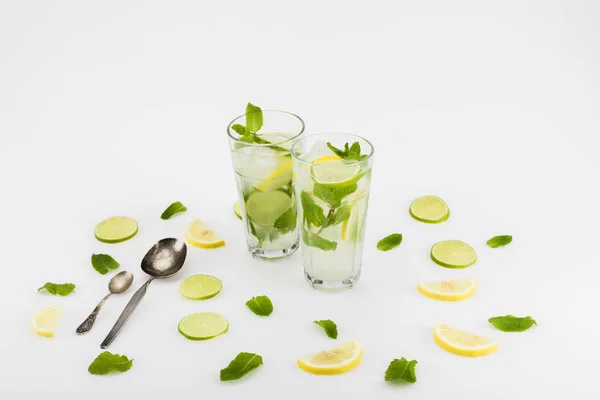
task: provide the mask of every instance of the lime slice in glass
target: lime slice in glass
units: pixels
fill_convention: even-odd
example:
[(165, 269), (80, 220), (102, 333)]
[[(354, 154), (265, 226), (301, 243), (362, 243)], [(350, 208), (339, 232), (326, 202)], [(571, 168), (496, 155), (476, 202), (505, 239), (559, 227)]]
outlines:
[(431, 259), (436, 263), (441, 266), (449, 268), (465, 268), (471, 266), (476, 262), (477, 258), (475, 250), (470, 246), (462, 241), (454, 240), (449, 240), (440, 242), (433, 245), (431, 251)]
[(257, 224), (263, 226), (272, 227), (277, 219), (292, 206), (291, 199), (289, 195), (281, 191), (275, 191), (271, 192), (256, 192), (250, 195), (246, 203), (246, 212), (248, 217)]
[(242, 220), (242, 216), (241, 207), (239, 202), (236, 202), (233, 207), (233, 210), (236, 216), (241, 220)]
[(213, 338), (227, 332), (229, 325), (227, 320), (222, 316), (218, 314), (209, 312), (202, 312), (200, 313), (190, 314), (182, 319), (179, 323), (178, 330), (182, 335), (191, 340), (205, 340)]
[(450, 214), (448, 206), (441, 198), (434, 196), (424, 196), (414, 200), (410, 206), (409, 211), (410, 215), (416, 220), (427, 223), (439, 223), (445, 221), (449, 218)]
[(327, 156), (316, 159), (311, 167), (311, 174), (312, 178), (316, 183), (331, 187), (343, 187), (351, 185), (357, 182), (362, 177), (360, 165), (355, 163), (349, 164), (342, 161), (336, 156)]
[(138, 225), (136, 221), (131, 218), (122, 216), (118, 216), (116, 217), (112, 217), (105, 220), (96, 225), (94, 232), (95, 237), (101, 242), (110, 243), (118, 243), (132, 238), (138, 232)]
[(221, 291), (222, 285), (221, 280), (209, 275), (198, 274), (187, 278), (180, 284), (180, 293), (185, 297), (192, 300), (201, 300), (208, 299), (217, 295)]

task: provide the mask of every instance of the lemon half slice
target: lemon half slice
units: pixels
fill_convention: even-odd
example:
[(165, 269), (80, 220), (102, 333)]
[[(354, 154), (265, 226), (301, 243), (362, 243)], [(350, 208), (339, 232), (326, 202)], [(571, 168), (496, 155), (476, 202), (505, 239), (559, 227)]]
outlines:
[(206, 248), (217, 248), (225, 245), (225, 241), (222, 239), (202, 221), (198, 219), (195, 219), (190, 222), (186, 228), (185, 233), (186, 240), (191, 244), (197, 247)]
[(31, 321), (31, 325), (35, 332), (42, 336), (49, 337), (53, 337), (56, 330), (58, 326), (58, 322), (60, 318), (64, 312), (64, 306), (60, 305), (44, 309), (32, 317)]
[(466, 279), (461, 279), (441, 281), (430, 282), (419, 284), (417, 286), (418, 291), (426, 296), (436, 300), (449, 301), (459, 301), (469, 297), (476, 292), (477, 283), (475, 278), (468, 278)]
[(475, 357), (488, 355), (494, 353), (498, 347), (498, 341), (459, 330), (444, 324), (436, 324), (434, 327), (434, 339), (439, 346), (447, 351), (458, 355), (470, 357)]
[(345, 373), (357, 367), (360, 363), (362, 355), (362, 348), (360, 344), (357, 340), (351, 341), (339, 344), (331, 350), (318, 352), (318, 353), (306, 356), (297, 360), (298, 367), (306, 371), (315, 374), (325, 374), (329, 375)]

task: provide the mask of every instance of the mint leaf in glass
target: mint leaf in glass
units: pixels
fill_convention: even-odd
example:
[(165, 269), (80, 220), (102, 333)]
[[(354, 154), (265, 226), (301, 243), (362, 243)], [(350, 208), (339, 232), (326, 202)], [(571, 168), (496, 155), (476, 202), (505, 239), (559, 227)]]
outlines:
[(231, 126), (231, 129), (235, 131), (237, 133), (242, 136), (244, 136), (248, 134), (246, 127), (240, 124), (235, 124)]
[(358, 187), (356, 183), (340, 187), (333, 187), (317, 183), (315, 183), (313, 188), (313, 192), (315, 196), (325, 202), (333, 209), (340, 207), (343, 199), (350, 194), (356, 191)]
[(402, 357), (401, 359), (394, 359), (390, 364), (387, 369), (385, 373), (385, 381), (403, 381), (411, 383), (416, 383), (416, 378), (415, 367), (419, 363), (415, 360), (408, 361), (406, 358)]
[(257, 315), (262, 316), (268, 316), (272, 313), (273, 309), (273, 305), (271, 301), (268, 297), (263, 295), (264, 296), (258, 296), (254, 297), (246, 302), (247, 307), (253, 312)]
[(302, 231), (302, 237), (303, 241), (307, 246), (314, 247), (318, 248), (324, 251), (334, 251), (337, 247), (337, 243), (323, 238), (315, 234), (315, 235), (310, 234), (307, 230), (303, 228)]
[(66, 296), (73, 292), (76, 286), (71, 283), (57, 284), (49, 282), (46, 282), (43, 286), (38, 289), (38, 292), (45, 290), (53, 295)]
[(505, 246), (512, 242), (512, 236), (510, 235), (498, 235), (500, 236), (495, 236), (487, 241), (487, 245), (491, 247), (492, 248), (496, 248), (500, 247)]
[(517, 317), (510, 315), (493, 317), (488, 320), (491, 323), (498, 329), (505, 332), (522, 332), (527, 330), (538, 323), (530, 316), (524, 317)]
[(183, 212), (187, 210), (187, 208), (181, 203), (177, 201), (177, 202), (172, 203), (163, 213), (162, 212), (161, 219), (166, 220), (170, 219), (171, 217), (177, 213)]
[(302, 191), (301, 196), (301, 202), (303, 210), (303, 218), (305, 222), (308, 226), (313, 225), (320, 228), (322, 224), (325, 219), (324, 213), (322, 208), (314, 201), (311, 195), (307, 192)]
[(398, 246), (402, 241), (402, 234), (397, 233), (393, 233), (382, 239), (377, 243), (377, 248), (382, 251), (388, 251)]
[(263, 114), (261, 108), (250, 103), (248, 103), (246, 109), (246, 125), (247, 129), (254, 133), (257, 133), (263, 125)]
[(345, 143), (343, 150), (337, 148), (330, 143), (332, 142), (327, 142), (328, 148), (335, 154), (341, 158), (345, 160), (360, 161), (367, 157), (369, 155), (361, 155), (361, 147), (359, 142), (354, 142), (350, 147), (348, 143)]
[(315, 320), (314, 323), (322, 327), (329, 338), (336, 339), (337, 339), (338, 335), (337, 326), (333, 321), (329, 320)]
[(89, 373), (96, 375), (105, 375), (111, 372), (125, 372), (129, 370), (132, 366), (133, 360), (129, 360), (127, 356), (123, 355), (115, 354), (105, 351), (98, 355), (88, 368)]
[(258, 367), (263, 364), (262, 356), (252, 353), (244, 352), (240, 352), (229, 364), (228, 366), (220, 371), (220, 381), (227, 381), (239, 379), (244, 376), (250, 371)]
[(105, 275), (109, 270), (113, 270), (119, 268), (120, 264), (113, 258), (109, 255), (105, 254), (93, 254), (91, 257), (91, 263), (94, 269), (100, 273), (100, 274)]
[(290, 208), (279, 217), (277, 219), (274, 223), (274, 227), (278, 230), (283, 234), (291, 232), (295, 229), (297, 221), (296, 217), (296, 213), (294, 209)]
[(351, 214), (351, 210), (349, 206), (342, 206), (336, 210), (326, 218), (322, 225), (323, 228), (334, 226), (341, 223), (349, 218)]

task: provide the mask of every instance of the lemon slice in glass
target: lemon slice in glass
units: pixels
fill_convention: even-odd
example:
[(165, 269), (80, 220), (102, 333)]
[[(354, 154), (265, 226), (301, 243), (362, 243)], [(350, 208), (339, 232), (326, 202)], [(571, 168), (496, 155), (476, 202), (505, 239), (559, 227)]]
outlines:
[(56, 330), (58, 326), (58, 322), (60, 318), (64, 312), (64, 308), (62, 305), (58, 305), (44, 309), (32, 317), (31, 321), (31, 325), (35, 332), (42, 336), (49, 337), (53, 337)]
[(357, 367), (360, 363), (362, 356), (362, 348), (360, 344), (357, 340), (351, 341), (339, 344), (330, 350), (318, 352), (318, 353), (306, 356), (297, 360), (298, 367), (306, 371), (315, 374), (325, 374), (329, 375), (345, 373)]
[(180, 293), (185, 297), (192, 300), (202, 300), (211, 298), (219, 294), (222, 288), (222, 284), (220, 280), (212, 276), (208, 275), (199, 274), (187, 278), (180, 284)]
[(477, 258), (475, 250), (470, 246), (462, 241), (454, 240), (448, 240), (434, 244), (431, 250), (431, 259), (439, 265), (448, 268), (465, 268), (471, 266), (476, 262)]
[(182, 335), (191, 340), (207, 340), (223, 334), (227, 332), (229, 325), (227, 320), (222, 315), (210, 312), (203, 312), (199, 313), (191, 314), (182, 319), (179, 323), (178, 330)]
[(436, 224), (445, 221), (449, 218), (450, 214), (449, 208), (445, 202), (441, 198), (434, 196), (424, 196), (414, 200), (411, 204), (409, 210), (410, 215), (415, 219), (421, 222)]
[(441, 281), (430, 282), (419, 284), (417, 286), (418, 291), (426, 296), (436, 300), (449, 301), (459, 301), (469, 297), (475, 293), (477, 286), (476, 278), (469, 278), (467, 279), (461, 279)]
[(342, 222), (341, 232), (342, 240), (353, 242), (357, 242), (359, 234), (364, 223), (366, 207), (366, 203), (364, 202), (359, 206), (357, 208), (357, 205), (369, 191), (364, 189), (357, 192), (348, 204), (350, 208), (351, 213), (350, 217)]
[(253, 186), (258, 190), (263, 192), (275, 190), (285, 185), (290, 183), (292, 179), (292, 161), (287, 156), (282, 156), (283, 162), (275, 169), (263, 180), (259, 183)]
[(443, 324), (436, 324), (434, 327), (434, 340), (440, 347), (451, 353), (463, 356), (472, 357), (484, 356), (496, 352), (499, 343), (495, 340), (459, 330)]
[(217, 248), (225, 245), (225, 241), (222, 239), (202, 221), (198, 219), (195, 219), (190, 222), (186, 228), (185, 233), (186, 240), (191, 244), (197, 247), (204, 248)]

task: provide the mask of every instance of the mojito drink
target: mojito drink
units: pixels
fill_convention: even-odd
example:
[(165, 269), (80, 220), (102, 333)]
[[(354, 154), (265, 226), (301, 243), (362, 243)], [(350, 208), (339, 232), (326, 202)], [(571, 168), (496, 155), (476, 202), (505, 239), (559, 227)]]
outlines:
[(301, 245), (305, 276), (314, 288), (334, 289), (352, 287), (360, 277), (369, 194), (373, 149), (371, 144), (363, 138), (348, 134), (319, 134), (306, 137), (295, 144), (292, 150), (294, 160), (295, 188), (299, 206), (299, 217)]

